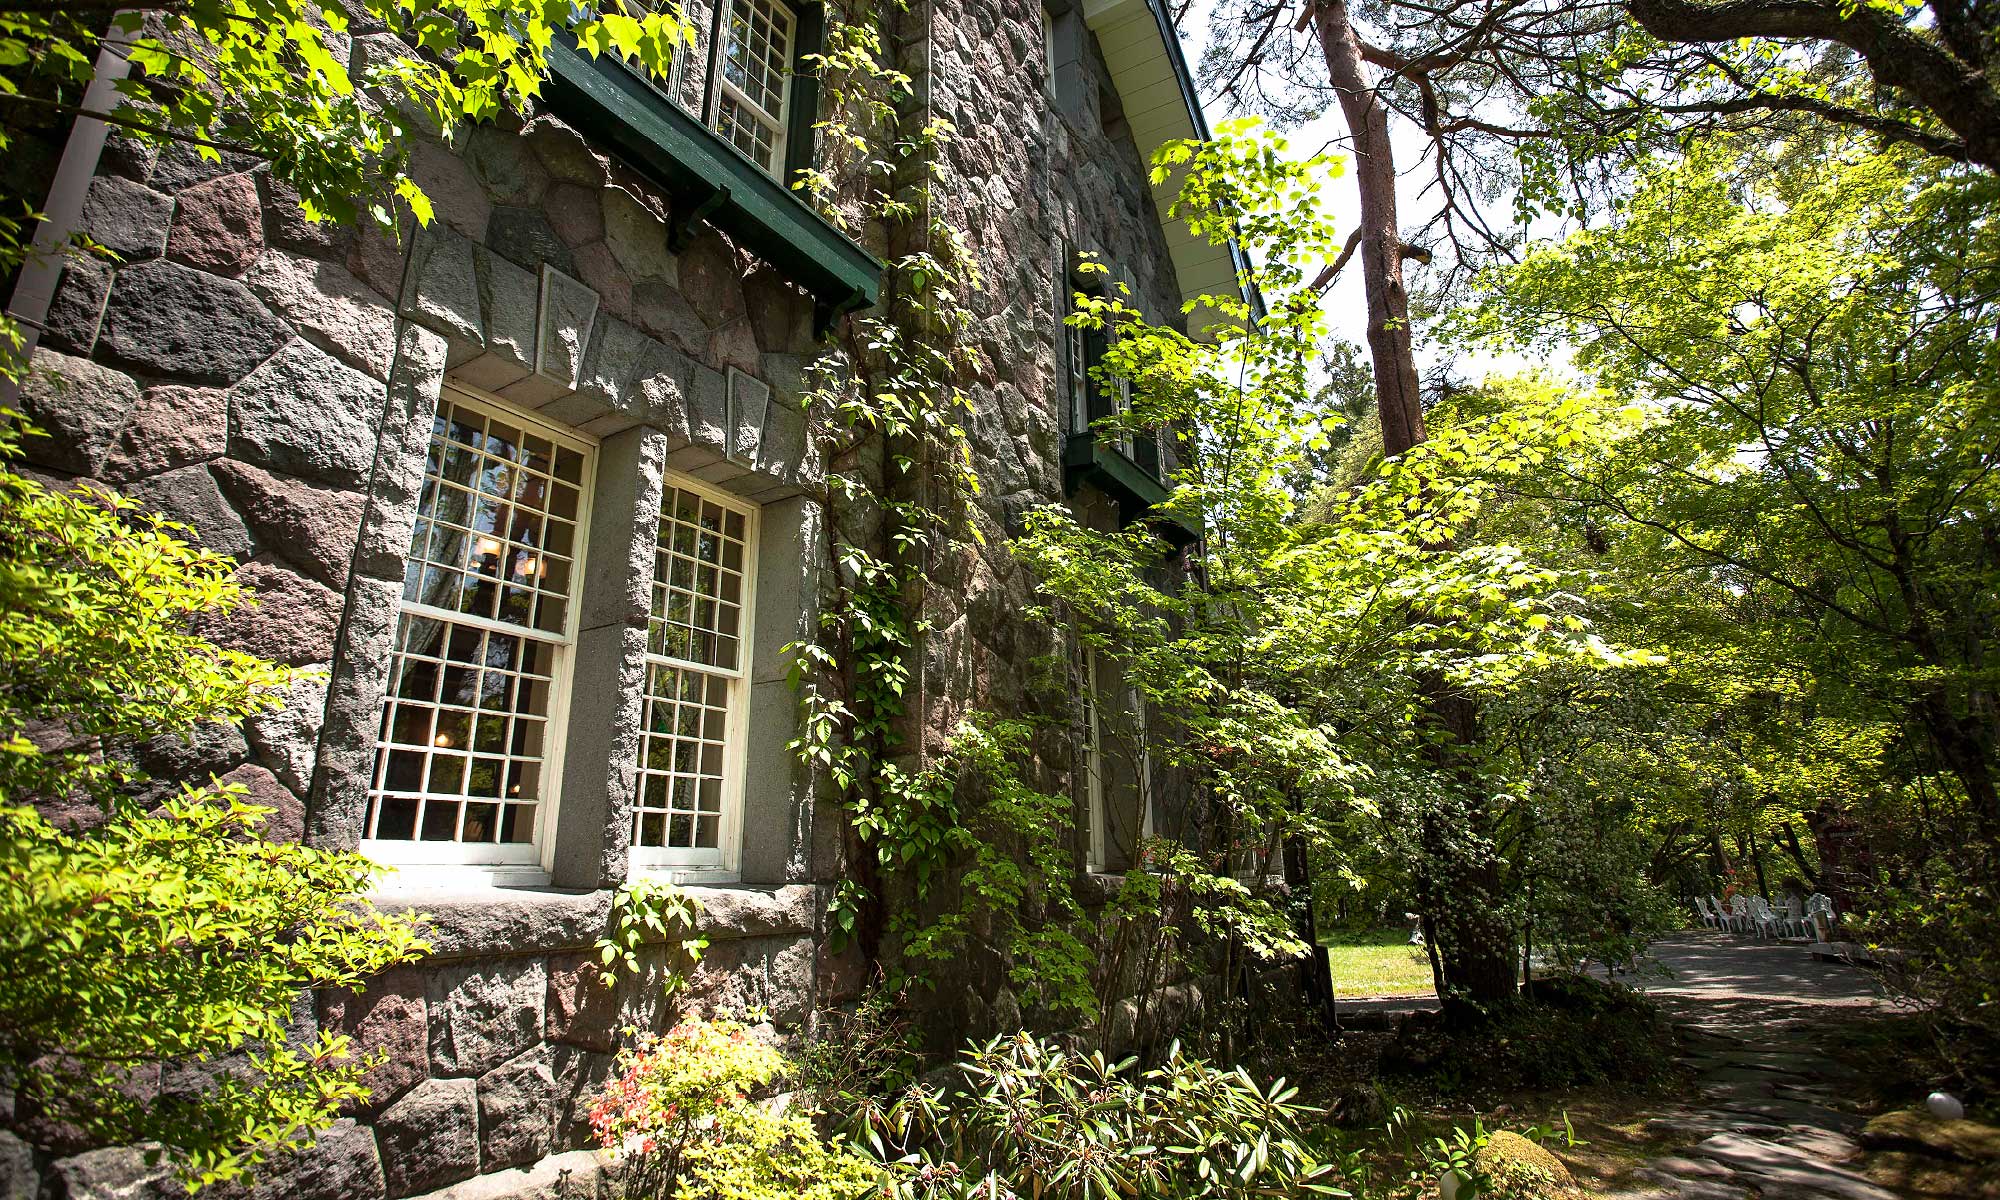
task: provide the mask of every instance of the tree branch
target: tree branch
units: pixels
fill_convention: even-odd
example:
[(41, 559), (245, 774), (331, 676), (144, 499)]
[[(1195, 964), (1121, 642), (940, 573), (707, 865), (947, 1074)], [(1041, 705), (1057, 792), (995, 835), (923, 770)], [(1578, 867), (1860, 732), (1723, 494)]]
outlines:
[(1361, 230), (1357, 227), (1349, 236), (1335, 261), (1323, 269), (1310, 286), (1310, 290), (1316, 293), (1322, 293), (1331, 286), (1343, 268), (1353, 256), (1360, 242)]
[(1939, 42), (1885, 10), (1864, 4), (1849, 6), (1805, 0), (1728, 0), (1714, 5), (1693, 0), (1630, 0), (1629, 8), (1635, 20), (1651, 35), (1678, 44), (1725, 42), (1745, 38), (1806, 39), (1837, 43), (1854, 51), (1866, 62), (1878, 84), (1903, 90), (1964, 141), (1967, 160), (2000, 171), (2000, 97), (1977, 66), (1960, 59)]

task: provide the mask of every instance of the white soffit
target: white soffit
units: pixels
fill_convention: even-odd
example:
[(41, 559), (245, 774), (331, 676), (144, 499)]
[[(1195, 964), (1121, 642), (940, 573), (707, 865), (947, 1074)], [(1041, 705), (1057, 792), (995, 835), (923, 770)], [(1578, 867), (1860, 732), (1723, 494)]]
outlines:
[[(1141, 155), (1150, 168), (1153, 153), (1166, 142), (1182, 139), (1207, 139), (1209, 131), (1171, 23), (1156, 0), (1084, 0), (1083, 15), (1109, 67), (1129, 127)], [(1237, 264), (1232, 245), (1213, 245), (1190, 235), (1184, 223), (1166, 215), (1180, 188), (1178, 177), (1172, 175), (1151, 189), (1184, 300), (1237, 289)], [(1219, 316), (1208, 309), (1190, 315), (1190, 329), (1196, 332)]]

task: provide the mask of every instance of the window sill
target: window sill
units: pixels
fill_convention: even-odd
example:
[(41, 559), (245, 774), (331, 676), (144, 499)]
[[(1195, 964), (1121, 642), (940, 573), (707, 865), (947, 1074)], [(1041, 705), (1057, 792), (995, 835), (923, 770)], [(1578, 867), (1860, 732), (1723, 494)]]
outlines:
[[(1091, 432), (1071, 434), (1065, 442), (1063, 456), (1066, 492), (1073, 494), (1080, 485), (1087, 483), (1100, 489), (1117, 502), (1121, 524), (1128, 525), (1144, 518), (1151, 509), (1167, 500), (1171, 493), (1162, 481), (1139, 466), (1132, 459)], [(1191, 541), (1199, 534), (1175, 521), (1159, 521), (1158, 528), (1163, 536), (1179, 546)]]
[(628, 880), (653, 879), (663, 880), (679, 887), (725, 887), (740, 883), (740, 872), (732, 868), (658, 864), (653, 865), (635, 865), (628, 873)]
[[(432, 944), (428, 960), (555, 953), (588, 950), (608, 929), (614, 889), (579, 891), (529, 885), (472, 882), (464, 875), (374, 891), (367, 899), (384, 912), (422, 914), (426, 917), (424, 937)], [(772, 936), (811, 936), (815, 927), (817, 889), (811, 884), (768, 886), (733, 884), (725, 886), (712, 882), (683, 884), (688, 895), (703, 904), (697, 932), (713, 941)]]
[(489, 880), (483, 885), (456, 874), (377, 891), (368, 898), (384, 912), (423, 915), (424, 936), (431, 946), (427, 960), (544, 953), (582, 949), (593, 945), (607, 929), (613, 892), (558, 890), (541, 884), (507, 884)]

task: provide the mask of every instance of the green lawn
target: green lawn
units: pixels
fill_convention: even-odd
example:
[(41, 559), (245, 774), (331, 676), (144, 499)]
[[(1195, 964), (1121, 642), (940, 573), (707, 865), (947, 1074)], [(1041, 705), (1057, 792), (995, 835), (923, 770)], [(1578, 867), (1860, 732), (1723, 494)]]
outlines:
[(1408, 930), (1387, 929), (1361, 933), (1335, 933), (1321, 938), (1328, 950), (1335, 993), (1338, 998), (1424, 995), (1434, 995), (1433, 981), (1428, 959), (1422, 947), (1408, 944)]

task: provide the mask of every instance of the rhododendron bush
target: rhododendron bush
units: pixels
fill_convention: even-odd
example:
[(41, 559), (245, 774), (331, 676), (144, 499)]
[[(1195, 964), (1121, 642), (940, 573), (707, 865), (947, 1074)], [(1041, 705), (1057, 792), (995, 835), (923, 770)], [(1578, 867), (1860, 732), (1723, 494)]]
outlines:
[(681, 1200), (744, 1200), (783, 1196), (814, 1200), (846, 1200), (870, 1189), (878, 1170), (872, 1163), (823, 1142), (807, 1117), (770, 1093), (791, 1065), (779, 1051), (753, 1038), (744, 1026), (734, 1021), (689, 1019), (620, 1053), (617, 1072), (590, 1112), (591, 1125), (601, 1145), (633, 1156), (636, 1174)]

